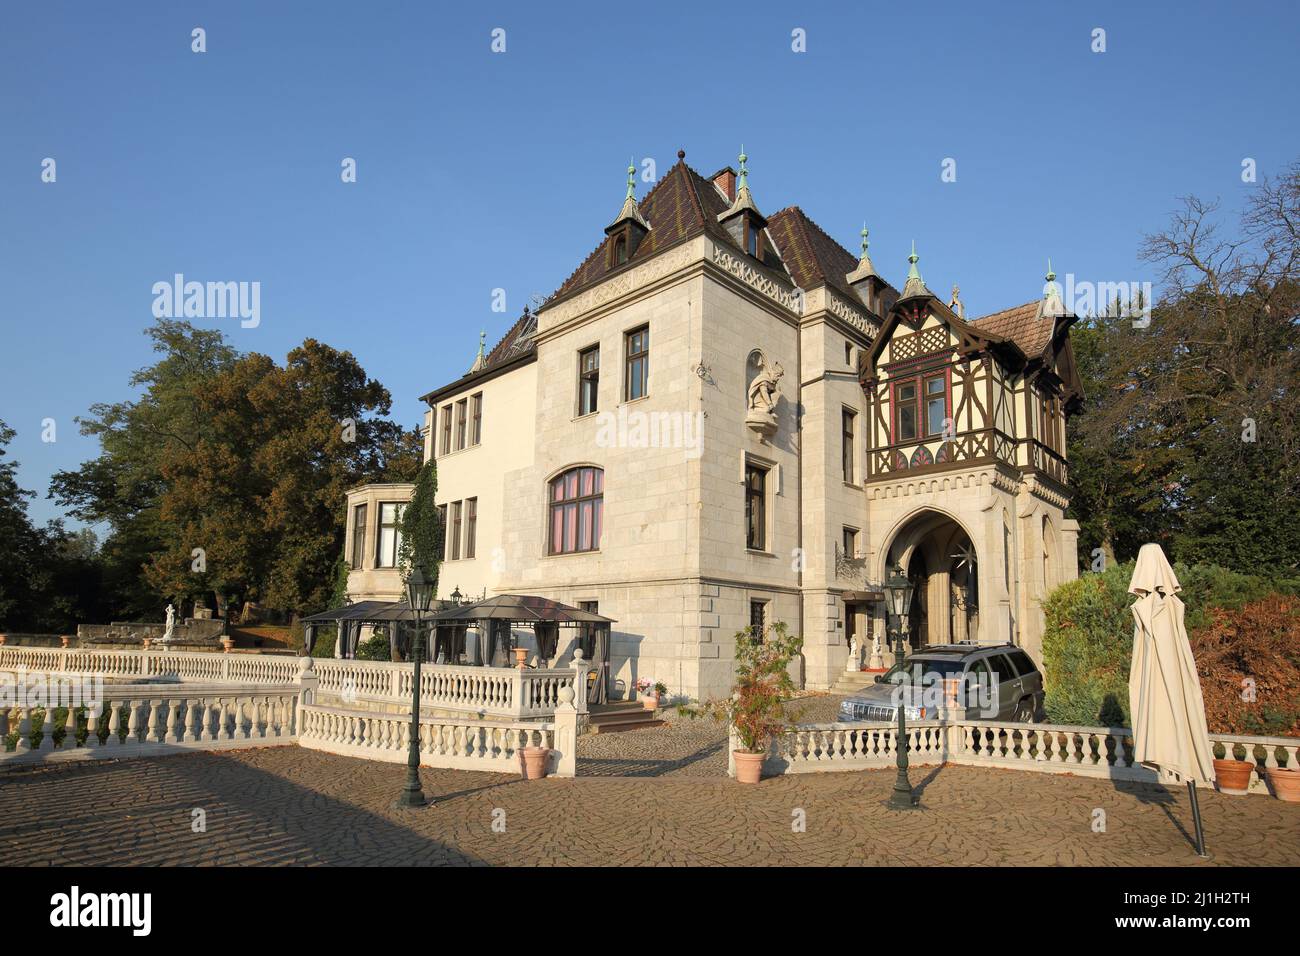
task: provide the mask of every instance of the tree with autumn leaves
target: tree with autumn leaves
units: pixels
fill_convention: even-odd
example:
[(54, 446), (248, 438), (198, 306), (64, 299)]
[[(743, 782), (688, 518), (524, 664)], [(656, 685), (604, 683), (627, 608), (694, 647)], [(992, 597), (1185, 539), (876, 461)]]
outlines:
[(138, 400), (96, 407), (82, 429), (101, 438), (102, 454), (75, 471), (55, 475), (51, 494), (86, 520), (108, 520), (112, 530), (104, 551), (114, 545), (138, 577), (129, 612), (146, 613), (162, 603), (212, 595), (221, 612), (227, 602), (255, 600), (264, 606), (291, 611), (317, 610), (328, 603), (343, 542), (346, 489), (370, 481), (408, 481), (420, 465), (420, 433), (387, 420), (392, 398), (379, 382), (368, 377), (354, 357), (310, 338), (289, 353), (282, 366), (264, 354), (236, 354), (217, 333), (162, 319), (149, 332), (162, 359), (132, 379), (145, 390)]

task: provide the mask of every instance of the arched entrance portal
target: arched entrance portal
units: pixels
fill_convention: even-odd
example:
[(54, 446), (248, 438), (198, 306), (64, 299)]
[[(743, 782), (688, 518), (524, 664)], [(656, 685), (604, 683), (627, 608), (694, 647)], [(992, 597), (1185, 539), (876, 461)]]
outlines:
[(977, 640), (979, 631), (979, 565), (976, 550), (968, 533), (956, 520), (942, 513), (927, 510), (910, 517), (897, 532), (886, 553), (885, 570), (896, 564), (902, 567), (915, 588), (909, 623), (909, 647), (914, 650), (928, 644), (942, 644)]

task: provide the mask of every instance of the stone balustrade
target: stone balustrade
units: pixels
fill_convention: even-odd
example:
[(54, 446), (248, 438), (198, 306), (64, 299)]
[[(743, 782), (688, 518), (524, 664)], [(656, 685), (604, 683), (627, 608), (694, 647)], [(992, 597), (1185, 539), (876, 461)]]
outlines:
[[(482, 717), (515, 720), (549, 717), (554, 714), (563, 690), (568, 687), (574, 691), (577, 712), (587, 713), (586, 690), (588, 667), (578, 650), (572, 667), (548, 669), (512, 668), (435, 664), (423, 664), (421, 670), (421, 706)], [(413, 664), (332, 659), (315, 660), (322, 694), (348, 706), (360, 701), (409, 706), (412, 696)]]
[[(315, 678), (299, 682), (251, 686), (245, 683), (142, 685), (104, 685), (98, 706), (23, 708), (0, 702), (0, 767), (42, 762), (151, 756), (197, 750), (225, 750), (293, 743), (296, 739), (299, 710)], [(33, 713), (43, 714), (40, 727), (33, 726)], [(8, 750), (8, 737), (17, 734), (13, 750)]]
[[(576, 772), (576, 747), (578, 712), (565, 694), (555, 707), (553, 721), (511, 722), (421, 716), (419, 736), (419, 758), (422, 766), (503, 773), (520, 773), (523, 747), (532, 746), (548, 748), (548, 774), (572, 778)], [(403, 764), (409, 757), (410, 715), (362, 711), (312, 704), (303, 706), (297, 743), (302, 747), (355, 757)]]
[(107, 679), (164, 679), (229, 683), (285, 683), (295, 681), (302, 667), (299, 658), (283, 655), (244, 654), (237, 655), (157, 649), (84, 649), (17, 646), (0, 646), (0, 672), (35, 671), (53, 673), (72, 673), (101, 676)]
[[(1154, 770), (1134, 764), (1130, 729), (970, 720), (941, 721), (933, 720), (907, 723), (909, 763), (916, 766), (950, 763), (1155, 783), (1158, 779)], [(796, 726), (773, 741), (764, 764), (764, 775), (894, 767), (897, 754), (897, 729), (895, 724), (854, 722)], [(1268, 792), (1261, 771), (1270, 767), (1300, 767), (1300, 738), (1210, 734), (1210, 743), (1217, 757), (1230, 748), (1236, 758), (1254, 761), (1250, 792)], [(739, 748), (739, 741), (732, 731), (729, 752)], [(734, 759), (729, 756), (729, 773), (734, 775)]]

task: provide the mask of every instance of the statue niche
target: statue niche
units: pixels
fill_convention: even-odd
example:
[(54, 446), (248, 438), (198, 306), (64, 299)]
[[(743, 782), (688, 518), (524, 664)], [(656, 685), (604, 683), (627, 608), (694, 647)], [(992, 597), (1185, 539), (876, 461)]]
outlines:
[(751, 375), (747, 398), (748, 404), (746, 424), (759, 434), (760, 438), (765, 441), (777, 431), (776, 407), (778, 400), (778, 384), (785, 371), (779, 362), (770, 362), (761, 350), (755, 349), (749, 355), (747, 361), (747, 374)]

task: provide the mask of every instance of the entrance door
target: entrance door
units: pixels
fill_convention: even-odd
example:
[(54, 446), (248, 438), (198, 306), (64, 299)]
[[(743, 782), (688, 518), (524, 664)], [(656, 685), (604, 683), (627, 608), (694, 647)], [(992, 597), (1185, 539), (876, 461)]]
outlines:
[(858, 615), (862, 609), (861, 604), (846, 602), (845, 607), (845, 637), (851, 654), (855, 653), (854, 649), (856, 641), (859, 659), (853, 662), (854, 669), (859, 669), (861, 662), (860, 655), (861, 651), (857, 625)]

